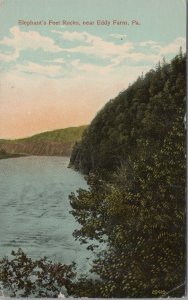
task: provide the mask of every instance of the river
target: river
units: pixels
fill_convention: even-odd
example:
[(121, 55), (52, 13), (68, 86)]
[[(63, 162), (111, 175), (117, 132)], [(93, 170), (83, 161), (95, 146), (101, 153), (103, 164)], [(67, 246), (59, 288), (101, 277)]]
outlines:
[(86, 246), (81, 244), (73, 239), (72, 233), (78, 226), (74, 218), (69, 212), (71, 209), (69, 202), (68, 196), (71, 192), (75, 192), (79, 187), (87, 188), (86, 182), (83, 176), (67, 167), (70, 158), (64, 157), (43, 157), (31, 156), (29, 157), (23, 157), (0, 160), (0, 259), (5, 255), (10, 255), (11, 251), (21, 248), (31, 257), (35, 259), (40, 257), (47, 256), (50, 260), (68, 264), (74, 261), (77, 263), (79, 273), (87, 272), (90, 266), (92, 258), (90, 252), (86, 250)]

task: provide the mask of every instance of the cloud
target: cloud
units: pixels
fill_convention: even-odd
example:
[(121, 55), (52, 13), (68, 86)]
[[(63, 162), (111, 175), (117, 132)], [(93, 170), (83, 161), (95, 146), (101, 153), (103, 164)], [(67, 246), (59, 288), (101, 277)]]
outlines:
[[(16, 61), (20, 56), (21, 51), (29, 49), (38, 50), (36, 49), (41, 49), (46, 52), (53, 54), (54, 58), (46, 61), (48, 65), (46, 66), (30, 62), (21, 66), (21, 64), (15, 67), (22, 72), (30, 72), (37, 73), (48, 76), (59, 76), (61, 73), (61, 64), (65, 66), (64, 71), (74, 77), (74, 69), (83, 72), (100, 74), (102, 75), (107, 74), (118, 67), (134, 64), (150, 64), (151, 67), (165, 56), (177, 54), (181, 45), (185, 50), (185, 38), (179, 37), (169, 43), (164, 45), (156, 41), (151, 40), (138, 42), (133, 42), (126, 39), (120, 42), (115, 40), (111, 41), (105, 39), (99, 36), (83, 31), (84, 32), (61, 30), (63, 31), (53, 30), (51, 32), (60, 36), (63, 40), (61, 46), (57, 44), (52, 38), (42, 35), (38, 32), (34, 31), (22, 31), (16, 26), (10, 29), (11, 37), (5, 37), (0, 41), (0, 45), (13, 48), (13, 53), (0, 53), (0, 59), (5, 62)], [(127, 36), (118, 33), (107, 35), (116, 39), (120, 39)], [(73, 47), (71, 42), (69, 47), (63, 47), (64, 41), (75, 42)], [(99, 61), (94, 64), (91, 60), (92, 56)], [(60, 57), (59, 53), (67, 55), (64, 58)], [(71, 62), (71, 54), (74, 54), (74, 58)], [(73, 67), (70, 70), (69, 66)], [(80, 58), (82, 54), (82, 61)]]
[(56, 58), (58, 59), (54, 59), (53, 62), (58, 63), (64, 64), (63, 63), (66, 61), (62, 58)]
[(11, 47), (14, 49), (14, 53), (9, 55), (5, 54), (1, 54), (1, 59), (4, 61), (12, 61), (16, 60), (19, 56), (21, 51), (25, 50), (26, 49), (34, 49), (32, 50), (42, 49), (43, 51), (55, 53), (61, 51), (61, 49), (54, 41), (54, 40), (49, 37), (44, 36), (39, 33), (40, 32), (34, 31), (20, 31), (19, 26), (15, 26), (10, 29), (11, 37), (4, 37), (0, 42), (1, 45), (5, 45), (6, 46)]
[(109, 74), (113, 69), (114, 64), (109, 64), (105, 66), (101, 66), (88, 63), (83, 63), (79, 60), (81, 59), (76, 59), (71, 62), (71, 66), (73, 66), (76, 70), (89, 73), (92, 74), (97, 73), (95, 74), (105, 75)]
[[(64, 40), (81, 42), (80, 43), (80, 45), (72, 47), (73, 48), (62, 48), (63, 51), (70, 53), (77, 53), (96, 56), (103, 59), (110, 59), (114, 57), (115, 56), (122, 56), (124, 57), (129, 51), (134, 49), (133, 43), (131, 42), (122, 43), (121, 45), (118, 45), (112, 42), (108, 41), (105, 40), (98, 36), (93, 35), (86, 32), (80, 32), (58, 31), (54, 30), (51, 32), (61, 35), (61, 36)], [(117, 37), (116, 33), (115, 36)], [(121, 36), (123, 35), (118, 35)]]
[(61, 31), (53, 30), (50, 32), (55, 33), (61, 35), (62, 38), (69, 41), (83, 41), (87, 42), (90, 36), (93, 36), (91, 35), (86, 32), (80, 32), (72, 31), (74, 32), (66, 31)]
[(124, 39), (128, 36), (127, 35), (121, 34), (110, 34), (109, 36), (114, 38), (117, 39)]
[(149, 41), (144, 41), (139, 43), (140, 46), (143, 47), (150, 47), (152, 49), (158, 49), (156, 48), (160, 49), (161, 47), (159, 43), (155, 41), (151, 40), (147, 40)]
[(8, 54), (0, 53), (0, 60), (4, 62), (8, 62), (15, 61), (19, 56), (19, 52), (20, 51), (16, 50), (11, 54)]
[(67, 51), (73, 53), (80, 53), (88, 55), (93, 55), (104, 59), (109, 58), (110, 58), (113, 56), (117, 56), (126, 57), (126, 54), (131, 50), (134, 48), (132, 43), (130, 42), (120, 45), (115, 45), (114, 43), (105, 41), (100, 38), (98, 38), (96, 37), (93, 41), (91, 45), (87, 46), (81, 46), (75, 47), (71, 49), (64, 49), (64, 51)]
[(151, 47), (149, 48), (158, 50), (159, 57), (160, 56), (162, 56), (170, 54), (177, 54), (181, 46), (182, 47), (184, 52), (186, 48), (186, 42), (185, 38), (181, 37), (178, 37), (173, 41), (164, 46), (155, 41), (150, 40), (148, 41), (140, 42), (139, 45), (143, 47)]
[(48, 60), (46, 61), (53, 63), (64, 64), (65, 62), (66, 61), (62, 58), (56, 58), (58, 59)]
[(184, 52), (186, 48), (186, 39), (181, 37), (179, 37), (177, 38), (172, 42), (166, 45), (167, 46), (160, 47), (160, 55), (173, 54), (179, 53), (178, 52), (180, 48), (181, 46)]
[(54, 65), (42, 65), (31, 62), (27, 62), (26, 64), (20, 65), (22, 64), (17, 64), (15, 68), (16, 71), (20, 72), (24, 72), (33, 74), (33, 73), (47, 76), (48, 77), (52, 77), (62, 75), (62, 69), (60, 66)]
[(66, 51), (70, 53), (79, 53), (87, 55), (92, 55), (102, 59), (107, 59), (112, 63), (114, 67), (119, 65), (123, 63), (128, 60), (135, 62), (152, 62), (156, 60), (159, 60), (159, 55), (153, 54), (146, 54), (142, 52), (136, 52), (133, 44), (129, 42), (121, 45), (116, 45), (112, 43), (103, 41), (101, 40), (95, 40), (95, 43), (91, 46), (80, 46), (72, 48), (66, 49), (63, 50)]
[[(80, 32), (72, 31), (74, 32), (66, 31), (62, 31), (52, 30), (51, 32), (61, 35), (63, 39), (70, 41), (82, 41), (88, 43), (90, 43), (97, 38), (93, 35), (88, 33), (89, 32)], [(125, 38), (128, 36), (124, 34), (110, 34), (109, 36), (118, 39)]]
[[(164, 55), (171, 54), (176, 54), (178, 51), (180, 46), (184, 46), (182, 47), (185, 48), (185, 39), (181, 37), (178, 38), (172, 42), (164, 46), (158, 42), (151, 40), (140, 42), (135, 42), (125, 41), (120, 44), (102, 39), (101, 37), (90, 34), (86, 32), (80, 32), (72, 31), (74, 32), (64, 31), (59, 31), (53, 30), (54, 33), (58, 34), (65, 40), (78, 42), (77, 46), (66, 48), (62, 48), (63, 52), (78, 54), (83, 54), (87, 56), (94, 56), (104, 60), (109, 60), (109, 62), (113, 64), (114, 67), (125, 62), (125, 61), (129, 60), (136, 63), (143, 62), (155, 62), (161, 60)], [(126, 35), (116, 34), (110, 34), (110, 36), (120, 39), (123, 37), (126, 37)], [(138, 51), (138, 46), (144, 47), (142, 51)], [(145, 52), (145, 48), (149, 49), (149, 54)]]
[(80, 45), (69, 48), (62, 48), (63, 51), (70, 53), (77, 53), (96, 56), (103, 59), (110, 59), (114, 57), (114, 56), (118, 56), (125, 57), (128, 52), (134, 49), (133, 43), (131, 42), (122, 43), (121, 45), (118, 45), (112, 42), (108, 41), (105, 40), (98, 36), (93, 35), (86, 32), (73, 32), (63, 31), (65, 32), (57, 31), (52, 31), (55, 33), (60, 34), (63, 39), (70, 41), (79, 41)]

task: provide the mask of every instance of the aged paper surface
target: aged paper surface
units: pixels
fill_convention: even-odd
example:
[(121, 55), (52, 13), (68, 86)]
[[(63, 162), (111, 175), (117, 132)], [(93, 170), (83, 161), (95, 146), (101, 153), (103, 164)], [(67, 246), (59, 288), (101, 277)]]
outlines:
[(52, 0), (0, 0), (0, 7), (0, 181), (0, 297), (70, 297), (109, 298), (139, 298), (184, 297), (186, 288), (186, 234), (185, 195), (186, 145), (186, 2), (182, 0)]

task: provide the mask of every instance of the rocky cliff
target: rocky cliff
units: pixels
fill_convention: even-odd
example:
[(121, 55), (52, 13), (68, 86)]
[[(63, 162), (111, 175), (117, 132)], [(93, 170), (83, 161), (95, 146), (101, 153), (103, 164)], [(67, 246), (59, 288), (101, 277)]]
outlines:
[(6, 151), (7, 153), (14, 154), (22, 154), (31, 155), (58, 156), (70, 156), (70, 155), (74, 142), (65, 143), (61, 142), (48, 142), (42, 141), (44, 142), (32, 142), (8, 143), (4, 143), (0, 144), (0, 147)]

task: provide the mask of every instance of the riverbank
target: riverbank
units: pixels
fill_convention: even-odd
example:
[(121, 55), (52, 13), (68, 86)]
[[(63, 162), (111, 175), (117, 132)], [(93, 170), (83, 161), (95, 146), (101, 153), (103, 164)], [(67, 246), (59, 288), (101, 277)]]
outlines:
[(7, 154), (0, 155), (0, 159), (2, 159), (15, 158), (27, 156), (29, 155), (23, 154), (11, 154), (7, 153)]

